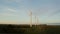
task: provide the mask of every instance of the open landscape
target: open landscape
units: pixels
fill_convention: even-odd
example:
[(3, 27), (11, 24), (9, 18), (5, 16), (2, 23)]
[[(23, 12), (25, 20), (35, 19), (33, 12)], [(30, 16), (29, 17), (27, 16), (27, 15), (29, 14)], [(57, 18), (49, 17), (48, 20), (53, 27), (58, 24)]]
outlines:
[(17, 33), (22, 34), (60, 34), (60, 0), (0, 0), (0, 33), (2, 33), (6, 34), (4, 33), (8, 34), (13, 33), (11, 34), (15, 33), (13, 34), (19, 34)]
[(9, 24), (0, 24), (0, 33), (14, 33), (27, 34), (60, 34), (60, 25), (48, 25), (44, 24), (36, 25), (32, 25), (32, 27), (29, 26), (31, 25), (25, 25), (27, 24), (23, 25), (19, 25)]

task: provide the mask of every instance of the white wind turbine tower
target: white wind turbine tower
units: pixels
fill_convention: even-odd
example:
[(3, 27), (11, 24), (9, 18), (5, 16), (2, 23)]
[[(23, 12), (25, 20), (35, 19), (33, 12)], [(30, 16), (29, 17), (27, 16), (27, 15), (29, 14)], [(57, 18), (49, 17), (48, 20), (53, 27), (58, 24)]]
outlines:
[(39, 16), (37, 16), (37, 26), (39, 23)]
[(32, 27), (32, 11), (30, 9), (29, 13), (30, 19), (30, 27)]
[(36, 25), (36, 15), (35, 17), (35, 27)]
[(35, 26), (39, 24), (39, 20), (38, 16), (35, 16)]

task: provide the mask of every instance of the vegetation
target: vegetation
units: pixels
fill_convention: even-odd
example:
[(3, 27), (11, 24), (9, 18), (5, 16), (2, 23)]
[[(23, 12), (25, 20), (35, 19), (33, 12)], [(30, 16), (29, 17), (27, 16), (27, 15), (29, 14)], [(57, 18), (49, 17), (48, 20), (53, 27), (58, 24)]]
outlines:
[(4, 24), (0, 24), (0, 33), (15, 33), (28, 34), (60, 34), (60, 26), (56, 26), (46, 25), (36, 25), (38, 26), (33, 25), (31, 28), (29, 25), (14, 25), (8, 24), (10, 25)]

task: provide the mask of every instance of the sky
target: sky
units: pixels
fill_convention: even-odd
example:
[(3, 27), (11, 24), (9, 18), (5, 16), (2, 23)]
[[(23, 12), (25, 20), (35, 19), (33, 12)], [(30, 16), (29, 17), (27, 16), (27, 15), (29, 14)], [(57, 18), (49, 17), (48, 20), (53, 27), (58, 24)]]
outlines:
[(39, 24), (44, 23), (42, 24), (49, 23), (60, 23), (60, 0), (0, 0), (0, 23), (3, 24), (29, 24), (30, 20), (29, 11), (32, 11), (32, 15), (33, 25), (35, 22), (35, 16), (38, 16), (39, 20)]

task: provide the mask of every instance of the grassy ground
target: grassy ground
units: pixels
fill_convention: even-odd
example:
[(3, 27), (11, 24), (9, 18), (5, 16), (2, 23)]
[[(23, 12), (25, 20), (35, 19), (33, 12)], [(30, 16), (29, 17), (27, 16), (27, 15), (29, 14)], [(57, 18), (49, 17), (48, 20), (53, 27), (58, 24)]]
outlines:
[(60, 26), (56, 26), (48, 25), (39, 25), (35, 26), (34, 24), (31, 28), (29, 25), (0, 25), (0, 33), (14, 33), (27, 34), (60, 34)]

